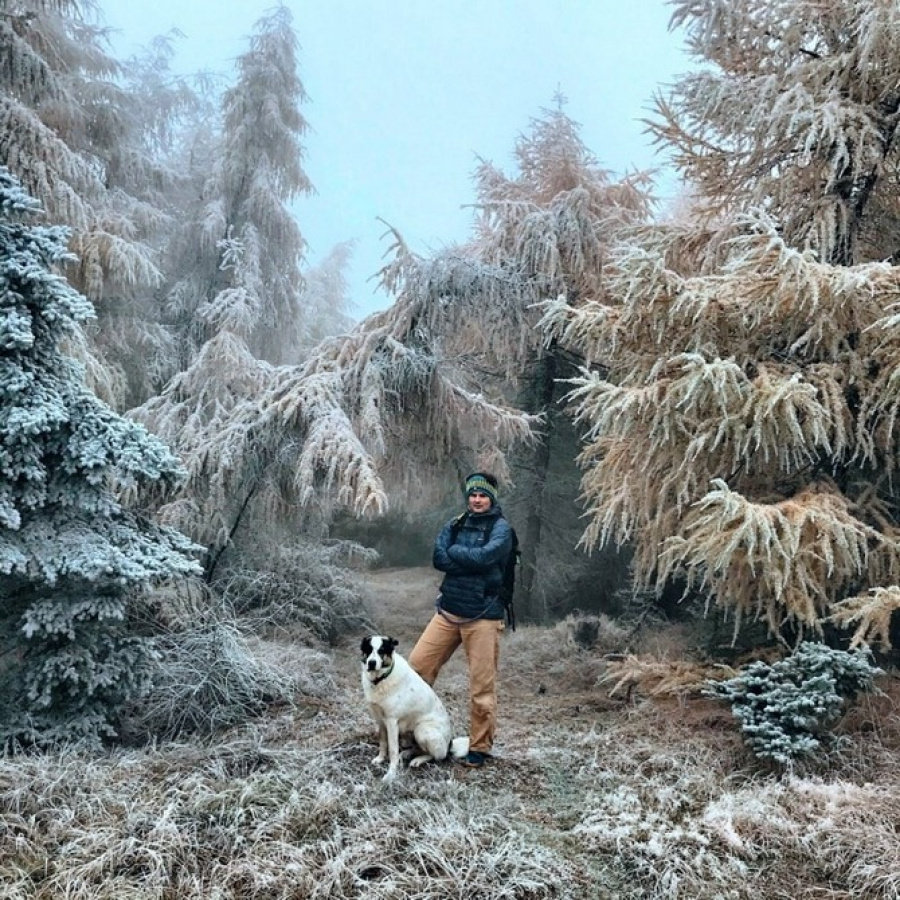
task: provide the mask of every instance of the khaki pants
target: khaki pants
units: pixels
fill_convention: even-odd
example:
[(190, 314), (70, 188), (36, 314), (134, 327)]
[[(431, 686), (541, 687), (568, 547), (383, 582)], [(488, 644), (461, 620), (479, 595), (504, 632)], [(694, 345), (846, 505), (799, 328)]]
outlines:
[(457, 623), (455, 617), (436, 614), (428, 624), (410, 654), (408, 661), (426, 682), (432, 685), (442, 667), (462, 643), (468, 664), (470, 699), (470, 749), (490, 753), (494, 740), (497, 712), (496, 679), (499, 660), (499, 637), (505, 626), (502, 620), (482, 619)]

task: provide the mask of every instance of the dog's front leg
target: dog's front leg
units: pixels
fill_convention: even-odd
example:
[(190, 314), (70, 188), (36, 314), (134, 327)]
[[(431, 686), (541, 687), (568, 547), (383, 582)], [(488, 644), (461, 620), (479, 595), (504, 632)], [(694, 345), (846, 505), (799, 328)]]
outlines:
[(383, 721), (379, 720), (378, 723), (379, 753), (372, 761), (372, 765), (380, 765), (384, 763), (388, 757), (388, 744), (387, 731)]
[(386, 773), (383, 778), (384, 781), (391, 781), (395, 779), (398, 773), (399, 767), (399, 722), (395, 719), (387, 719), (384, 724), (387, 735), (389, 765)]

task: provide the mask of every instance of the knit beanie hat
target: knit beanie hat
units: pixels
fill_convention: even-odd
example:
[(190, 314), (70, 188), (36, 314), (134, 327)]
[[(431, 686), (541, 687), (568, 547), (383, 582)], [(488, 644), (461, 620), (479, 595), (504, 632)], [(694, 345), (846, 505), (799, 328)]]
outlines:
[(492, 505), (497, 503), (497, 488), (496, 484), (490, 482), (484, 473), (473, 473), (466, 477), (464, 490), (467, 498), (473, 492), (483, 493), (490, 498)]

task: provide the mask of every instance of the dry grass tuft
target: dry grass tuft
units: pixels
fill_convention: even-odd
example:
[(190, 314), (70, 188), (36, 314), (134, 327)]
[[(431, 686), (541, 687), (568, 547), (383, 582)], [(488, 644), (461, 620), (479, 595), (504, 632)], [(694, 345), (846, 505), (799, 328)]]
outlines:
[(169, 740), (186, 735), (208, 736), (258, 716), (272, 703), (293, 703), (297, 697), (318, 697), (334, 685), (329, 659), (320, 651), (289, 645), (263, 642), (239, 628), (235, 621), (211, 621), (155, 639), (159, 660), (151, 691), (130, 712), (122, 729), (131, 743), (151, 739)]
[(717, 664), (705, 664), (688, 660), (662, 660), (651, 657), (629, 654), (623, 658), (611, 661), (597, 683), (614, 685), (608, 690), (611, 697), (624, 693), (629, 699), (634, 692), (646, 696), (677, 696), (696, 695), (700, 693), (706, 681), (727, 679), (734, 676), (737, 672), (728, 666)]
[[(357, 743), (325, 747), (267, 747), (261, 732), (244, 731), (215, 746), (172, 744), (151, 753), (116, 753), (98, 760), (75, 752), (0, 762), (0, 876), (7, 896), (39, 900), (118, 900), (123, 897), (192, 900), (196, 898), (376, 898), (461, 896), (543, 898), (561, 897), (562, 883), (579, 875), (577, 866), (532, 836), (515, 797), (509, 793), (489, 794), (448, 778), (447, 765), (388, 789), (369, 771), (364, 748)], [(294, 723), (296, 738), (303, 738), (310, 724)]]

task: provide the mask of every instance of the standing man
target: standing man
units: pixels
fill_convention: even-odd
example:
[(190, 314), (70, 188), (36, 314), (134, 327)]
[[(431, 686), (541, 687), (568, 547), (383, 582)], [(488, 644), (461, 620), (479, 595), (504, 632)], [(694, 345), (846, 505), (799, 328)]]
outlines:
[(499, 658), (499, 637), (504, 628), (504, 607), (499, 595), (505, 562), (512, 548), (511, 531), (497, 502), (498, 481), (492, 474), (477, 472), (465, 478), (466, 512), (446, 523), (434, 543), (433, 567), (445, 573), (436, 603), (436, 612), (411, 652), (408, 662), (432, 686), (442, 667), (462, 643), (468, 664), (470, 696), (470, 751), (460, 762), (470, 767), (481, 767), (490, 757), (495, 735), (497, 710), (496, 681)]

